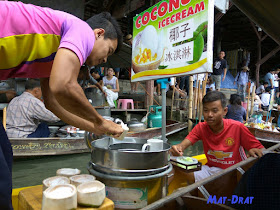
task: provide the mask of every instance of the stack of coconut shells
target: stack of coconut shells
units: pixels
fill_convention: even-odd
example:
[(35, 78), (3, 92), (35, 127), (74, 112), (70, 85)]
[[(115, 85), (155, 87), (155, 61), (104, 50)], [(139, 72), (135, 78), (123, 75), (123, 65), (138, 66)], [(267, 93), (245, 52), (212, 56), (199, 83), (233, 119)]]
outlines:
[(42, 210), (57, 210), (72, 209), (76, 209), (78, 205), (92, 207), (97, 208), (101, 206), (105, 198), (105, 185), (99, 181), (95, 180), (94, 176), (87, 174), (80, 174), (81, 171), (78, 169), (67, 168), (63, 168), (56, 171), (57, 176), (51, 177), (43, 180), (43, 193)]

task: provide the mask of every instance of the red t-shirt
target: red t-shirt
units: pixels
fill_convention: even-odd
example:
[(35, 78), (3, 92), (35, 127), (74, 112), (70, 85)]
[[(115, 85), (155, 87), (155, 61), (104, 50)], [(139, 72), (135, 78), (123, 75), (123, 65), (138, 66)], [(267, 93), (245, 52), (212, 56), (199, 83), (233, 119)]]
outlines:
[(243, 147), (248, 151), (253, 148), (257, 148), (261, 149), (263, 146), (250, 132), (242, 123), (229, 119), (223, 119), (224, 127), (223, 131), (217, 134), (214, 134), (207, 123), (203, 122), (196, 125), (186, 138), (192, 142), (192, 144), (202, 139), (204, 151), (208, 161), (207, 166), (213, 166), (218, 167), (224, 169), (229, 167), (247, 158), (246, 157)]

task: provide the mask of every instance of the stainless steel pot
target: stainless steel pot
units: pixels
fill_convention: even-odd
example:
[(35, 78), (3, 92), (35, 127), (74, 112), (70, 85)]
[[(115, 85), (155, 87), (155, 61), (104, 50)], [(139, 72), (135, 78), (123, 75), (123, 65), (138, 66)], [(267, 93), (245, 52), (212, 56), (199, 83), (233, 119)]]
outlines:
[(111, 108), (109, 106), (105, 106), (103, 107), (94, 107), (98, 113), (102, 116), (109, 116), (110, 118), (111, 114)]
[[(97, 166), (114, 169), (136, 170), (143, 169), (154, 169), (161, 168), (168, 165), (169, 159), (169, 153), (170, 145), (166, 143), (163, 143), (163, 150), (155, 152), (143, 152), (139, 149), (143, 144), (147, 143), (147, 139), (143, 139), (132, 137), (125, 137), (124, 140), (117, 140), (113, 138), (109, 137), (104, 137), (106, 138), (99, 139), (91, 142), (91, 159), (93, 163)], [(131, 145), (131, 149), (135, 149), (134, 144), (140, 144), (138, 151), (133, 150), (129, 152), (129, 145)], [(110, 149), (113, 145), (111, 144), (122, 144), (122, 146), (117, 149)]]
[(127, 172), (123, 172), (115, 175), (109, 174), (105, 171), (100, 171), (93, 167), (94, 166), (89, 162), (88, 169), (89, 173), (95, 176), (95, 177), (106, 185), (106, 196), (112, 200), (115, 205), (115, 209), (139, 209), (144, 207), (158, 200), (167, 195), (167, 174), (172, 171), (172, 165), (168, 164), (163, 170), (159, 171), (158, 170), (152, 174), (149, 172), (152, 170), (142, 170), (140, 174), (135, 175), (135, 171), (131, 170)]
[(144, 123), (140, 122), (135, 118), (131, 119), (131, 121), (127, 122), (127, 126), (128, 126), (130, 132), (137, 132), (144, 131), (146, 129), (146, 125)]
[(105, 98), (104, 94), (97, 88), (93, 88), (93, 87), (91, 88), (87, 88), (84, 90), (85, 94), (88, 99), (91, 99), (91, 102), (92, 106), (103, 106), (105, 102)]

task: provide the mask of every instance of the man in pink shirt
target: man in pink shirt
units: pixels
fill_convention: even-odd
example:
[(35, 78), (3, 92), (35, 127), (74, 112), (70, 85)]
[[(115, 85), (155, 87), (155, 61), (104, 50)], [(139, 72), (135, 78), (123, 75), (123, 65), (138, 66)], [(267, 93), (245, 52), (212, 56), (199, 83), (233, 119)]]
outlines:
[[(44, 100), (46, 107), (58, 117), (65, 122), (81, 129), (89, 131), (99, 135), (104, 134), (112, 135), (116, 137), (121, 135), (123, 131), (121, 126), (102, 118), (96, 111), (88, 101), (82, 89), (78, 84), (77, 79), (81, 65), (85, 64), (89, 66), (97, 65), (107, 61), (107, 57), (118, 51), (122, 43), (122, 34), (117, 22), (109, 13), (102, 13), (94, 16), (85, 22), (74, 16), (67, 13), (20, 2), (0, 1), (0, 56), (1, 60), (0, 65), (0, 80), (17, 77), (30, 78), (41, 78), (41, 86)], [(0, 128), (0, 171), (0, 205), (1, 209), (11, 209), (11, 186), (12, 150), (6, 134), (1, 123)]]

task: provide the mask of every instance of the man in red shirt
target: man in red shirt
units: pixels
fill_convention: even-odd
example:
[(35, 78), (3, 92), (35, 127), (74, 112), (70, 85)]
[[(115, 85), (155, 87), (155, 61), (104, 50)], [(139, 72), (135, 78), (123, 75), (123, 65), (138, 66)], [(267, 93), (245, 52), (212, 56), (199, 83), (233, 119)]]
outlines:
[(173, 155), (183, 155), (183, 152), (186, 148), (202, 139), (204, 151), (208, 161), (206, 165), (202, 167), (202, 170), (189, 174), (187, 179), (191, 182), (198, 181), (229, 167), (247, 158), (243, 148), (244, 148), (248, 151), (250, 156), (257, 157), (261, 157), (263, 146), (250, 132), (242, 123), (229, 119), (223, 119), (227, 112), (226, 102), (226, 98), (223, 93), (216, 91), (211, 91), (204, 96), (203, 101), (203, 113), (205, 122), (200, 123), (196, 125), (186, 138), (179, 144), (172, 146), (171, 151)]

